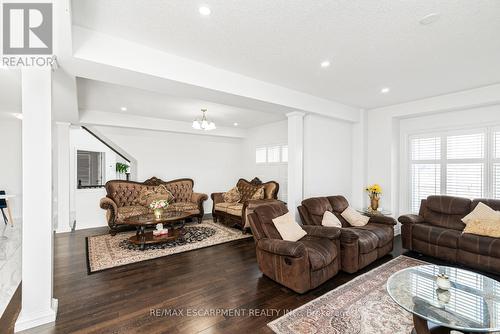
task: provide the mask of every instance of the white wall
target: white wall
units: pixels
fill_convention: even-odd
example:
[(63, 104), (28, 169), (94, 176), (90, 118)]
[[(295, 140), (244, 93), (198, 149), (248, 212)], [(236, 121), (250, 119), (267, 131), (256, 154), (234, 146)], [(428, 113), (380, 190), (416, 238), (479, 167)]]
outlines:
[[(9, 200), (14, 218), (15, 219), (21, 217), (22, 207), (22, 122), (8, 115), (0, 116), (0, 143), (2, 143), (2, 147), (0, 151), (0, 189), (6, 191), (6, 193), (16, 195), (16, 197)], [(0, 222), (3, 223), (3, 219), (0, 217)]]
[(367, 183), (380, 183), (384, 191), (381, 202), (381, 206), (392, 211), (396, 217), (407, 210), (402, 200), (402, 184), (407, 183), (401, 172), (401, 133), (412, 131), (422, 131), (443, 128), (482, 125), (494, 122), (498, 123), (500, 119), (500, 84), (411, 102), (387, 107), (370, 110), (366, 111), (366, 129), (367, 133), (366, 146), (366, 158), (367, 162), (366, 173)]
[[(137, 160), (137, 181), (143, 181), (153, 176), (158, 177), (166, 181), (181, 178), (192, 178), (194, 182), (194, 191), (209, 195), (214, 192), (227, 191), (233, 186), (244, 171), (242, 147), (243, 139), (186, 134), (97, 126), (97, 130), (130, 154)], [(210, 213), (212, 208), (212, 202), (209, 198), (205, 203), (204, 207), (206, 213)]]
[(285, 120), (248, 129), (246, 138), (244, 141), (244, 172), (240, 177), (250, 180), (257, 176), (262, 182), (273, 180), (279, 183), (280, 187), (278, 197), (282, 200), (286, 201), (287, 189), (287, 163), (260, 164), (256, 164), (255, 158), (256, 148), (261, 147), (265, 147), (281, 145), (287, 145), (288, 136), (287, 121)]
[(329, 195), (342, 195), (352, 201), (352, 167), (353, 145), (352, 141), (353, 131), (353, 123), (346, 122), (314, 115), (309, 114), (305, 116), (304, 123), (304, 198)]

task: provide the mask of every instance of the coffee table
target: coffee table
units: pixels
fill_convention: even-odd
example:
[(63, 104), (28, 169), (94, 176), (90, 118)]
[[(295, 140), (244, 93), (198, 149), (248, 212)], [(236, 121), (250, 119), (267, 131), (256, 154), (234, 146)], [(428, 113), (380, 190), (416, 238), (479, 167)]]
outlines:
[[(449, 333), (452, 329), (467, 333), (487, 333), (500, 331), (500, 283), (483, 275), (462, 269), (452, 267), (431, 265), (424, 265), (404, 269), (392, 275), (387, 282), (387, 290), (392, 299), (405, 310), (413, 314), (414, 328), (413, 333), (421, 334), (438, 333)], [(438, 273), (444, 273), (450, 278), (451, 288), (447, 291), (438, 289), (435, 278)]]
[[(191, 214), (187, 212), (177, 211), (173, 211), (171, 212), (165, 212), (160, 218), (156, 218), (153, 214), (145, 214), (125, 219), (124, 223), (136, 227), (136, 235), (129, 238), (129, 241), (136, 245), (140, 245), (140, 249), (143, 251), (145, 249), (145, 245), (150, 244), (162, 243), (180, 238), (183, 236), (183, 229), (186, 220)], [(146, 232), (146, 228), (154, 226), (161, 223), (168, 228), (168, 234), (157, 236), (153, 235), (153, 231)], [(179, 226), (175, 226), (177, 222), (181, 224)]]

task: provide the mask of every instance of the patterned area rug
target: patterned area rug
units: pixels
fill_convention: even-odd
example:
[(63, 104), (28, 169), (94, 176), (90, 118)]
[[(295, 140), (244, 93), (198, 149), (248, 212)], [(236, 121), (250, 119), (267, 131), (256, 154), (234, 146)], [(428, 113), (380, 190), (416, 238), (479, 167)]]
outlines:
[(348, 334), (403, 334), (410, 333), (413, 327), (412, 315), (396, 304), (386, 292), (386, 281), (394, 273), (405, 268), (429, 263), (404, 256), (400, 256), (377, 268), (372, 270), (277, 319), (267, 325), (278, 334), (289, 334), (294, 333), (306, 334), (313, 333), (318, 334), (325, 333)]
[(125, 232), (119, 233), (114, 236), (108, 234), (93, 236), (87, 238), (87, 249), (88, 269), (89, 273), (93, 273), (107, 269), (147, 260), (216, 245), (236, 240), (242, 239), (251, 238), (251, 234), (244, 234), (239, 230), (227, 227), (211, 220), (207, 220), (200, 224), (195, 223), (189, 224), (184, 227), (184, 238), (164, 243), (153, 245), (148, 245), (143, 252), (136, 246), (128, 241), (129, 237), (135, 235), (135, 231)]

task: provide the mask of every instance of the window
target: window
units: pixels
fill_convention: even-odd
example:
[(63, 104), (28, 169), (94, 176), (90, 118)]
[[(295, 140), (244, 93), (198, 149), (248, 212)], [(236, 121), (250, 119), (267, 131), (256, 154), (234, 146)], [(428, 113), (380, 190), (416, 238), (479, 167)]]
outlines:
[(274, 145), (276, 146), (262, 147), (256, 147), (256, 164), (275, 163), (288, 163), (288, 147), (285, 145)]
[(421, 200), (430, 195), (444, 194), (470, 198), (478, 198), (485, 197), (500, 198), (500, 130), (481, 129), (467, 131), (415, 136), (411, 137), (409, 141), (410, 177), (410, 209), (415, 213), (419, 209)]
[(77, 150), (77, 188), (83, 188), (98, 187), (103, 186), (105, 178), (105, 152), (97, 152)]

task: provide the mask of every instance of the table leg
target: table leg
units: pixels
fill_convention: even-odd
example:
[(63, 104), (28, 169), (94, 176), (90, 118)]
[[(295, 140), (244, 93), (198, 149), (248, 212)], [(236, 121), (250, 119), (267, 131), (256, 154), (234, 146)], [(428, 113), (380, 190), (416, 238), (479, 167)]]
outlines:
[(6, 204), (9, 217), (9, 218), (11, 225), (12, 227), (14, 222), (14, 220), (13, 219), (11, 210), (9, 201), (8, 200), (7, 198), (6, 200)]
[(141, 241), (140, 250), (143, 251), (145, 250), (145, 228), (146, 227), (142, 226), (140, 228), (140, 233)]
[(414, 328), (412, 332), (412, 334), (447, 334), (452, 333), (450, 329), (442, 326), (438, 326), (433, 324), (428, 324), (430, 323), (426, 320), (415, 315), (413, 315)]

